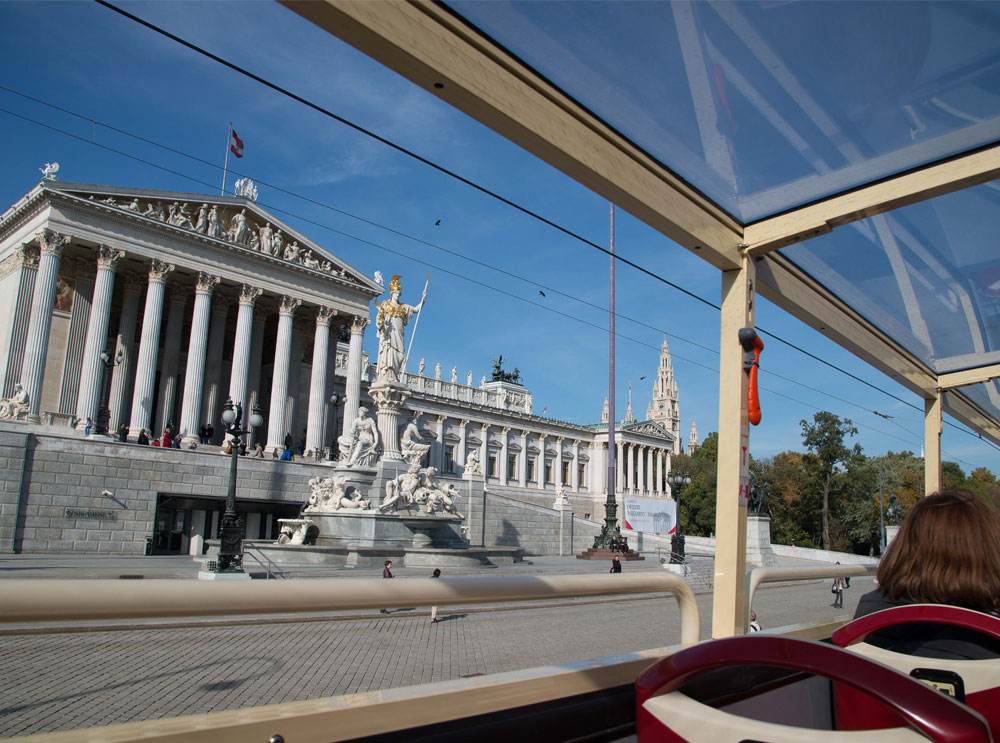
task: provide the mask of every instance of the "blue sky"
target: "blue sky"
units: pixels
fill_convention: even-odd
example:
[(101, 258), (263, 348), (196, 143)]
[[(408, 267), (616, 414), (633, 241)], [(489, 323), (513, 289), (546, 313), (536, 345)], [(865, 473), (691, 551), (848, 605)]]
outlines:
[[(229, 121), (245, 143), (245, 158), (229, 164), (258, 182), (259, 202), (364, 273), (402, 274), (405, 300), (415, 303), (428, 270), (432, 271), (428, 301), (413, 348), (412, 369), (419, 358), (479, 379), (499, 354), (519, 369), (534, 398), (536, 412), (581, 423), (598, 421), (607, 386), (607, 313), (574, 300), (607, 307), (607, 258), (598, 251), (91, 2), (0, 3), (0, 84), (217, 165), (204, 165), (1, 90), (0, 108), (76, 135), (79, 140), (0, 111), (4, 156), (0, 176), (0, 199), (6, 207), (32, 188), (45, 161), (59, 161), (61, 180), (110, 185), (218, 193)], [(506, 197), (601, 245), (608, 243), (608, 202), (277, 4), (266, 3), (171, 3), (123, 3), (126, 9)], [(921, 408), (908, 407), (778, 343), (767, 341), (761, 371), (763, 423), (752, 432), (752, 452), (759, 458), (802, 447), (799, 421), (824, 408), (855, 421), (866, 454), (910, 450), (920, 454), (923, 426), (922, 401), (761, 298), (757, 310), (758, 324)], [(643, 324), (620, 318), (617, 357), (619, 414), (623, 413), (630, 379), (634, 410), (641, 419), (649, 402), (663, 331), (667, 332), (679, 388), (684, 441), (693, 417), (702, 436), (717, 428), (717, 353), (718, 312), (621, 264), (618, 269), (618, 312)], [(718, 271), (618, 209), (616, 249), (625, 257), (713, 302), (720, 301)], [(942, 448), (967, 471), (981, 465), (1000, 472), (1000, 451), (946, 425)], [(395, 234), (284, 194), (264, 184), (272, 184), (401, 233)], [(438, 250), (427, 243), (526, 278), (524, 282)], [(95, 142), (169, 169), (175, 174), (94, 146)], [(375, 336), (369, 331), (365, 348), (375, 354)]]

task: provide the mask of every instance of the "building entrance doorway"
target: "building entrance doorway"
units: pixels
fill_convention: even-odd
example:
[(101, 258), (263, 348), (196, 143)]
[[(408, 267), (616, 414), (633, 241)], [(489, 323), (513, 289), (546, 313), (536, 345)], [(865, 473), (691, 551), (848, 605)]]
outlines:
[[(153, 522), (152, 555), (185, 554), (199, 555), (204, 553), (205, 539), (217, 538), (222, 514), (225, 509), (225, 498), (166, 494), (157, 495), (157, 504)], [(237, 511), (246, 523), (246, 540), (272, 540), (277, 538), (280, 528), (278, 518), (296, 518), (304, 504), (281, 501), (254, 501), (237, 499)]]

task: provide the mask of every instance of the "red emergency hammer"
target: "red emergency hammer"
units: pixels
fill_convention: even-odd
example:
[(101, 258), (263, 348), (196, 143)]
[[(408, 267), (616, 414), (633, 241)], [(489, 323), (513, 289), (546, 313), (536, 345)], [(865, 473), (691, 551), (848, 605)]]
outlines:
[(758, 388), (758, 378), (759, 360), (764, 344), (753, 328), (744, 328), (739, 330), (738, 339), (745, 352), (744, 369), (749, 370), (748, 393), (748, 414), (749, 422), (755, 426), (760, 423), (762, 416)]

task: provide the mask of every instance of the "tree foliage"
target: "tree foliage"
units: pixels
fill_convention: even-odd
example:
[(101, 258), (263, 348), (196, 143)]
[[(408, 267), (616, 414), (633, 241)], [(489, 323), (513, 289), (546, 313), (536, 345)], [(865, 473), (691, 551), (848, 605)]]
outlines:
[[(827, 412), (819, 412), (809, 421), (801, 421), (805, 452), (786, 451), (764, 460), (751, 459), (751, 469), (766, 494), (765, 510), (771, 518), (771, 539), (775, 543), (840, 550), (872, 555), (881, 553), (883, 517), (887, 527), (892, 523), (890, 507), (896, 506), (900, 522), (924, 493), (924, 459), (909, 451), (890, 452), (869, 459), (858, 445), (851, 445), (849, 439), (858, 432), (852, 422)], [(677, 493), (682, 527), (687, 534), (708, 536), (714, 532), (717, 474), (718, 436), (712, 432), (694, 454), (673, 457), (672, 474), (688, 474), (693, 482)], [(956, 462), (942, 462), (942, 488), (965, 488), (1000, 507), (1000, 480), (986, 468), (977, 468), (967, 475)]]

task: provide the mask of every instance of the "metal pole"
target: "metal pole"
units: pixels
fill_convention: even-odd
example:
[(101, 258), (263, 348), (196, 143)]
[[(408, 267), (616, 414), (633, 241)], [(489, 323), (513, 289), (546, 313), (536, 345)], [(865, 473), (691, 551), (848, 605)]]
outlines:
[(228, 158), (232, 137), (232, 122), (229, 122), (229, 126), (227, 135), (225, 153), (224, 170), (222, 187), (220, 195), (225, 196), (225, 187), (227, 178)]
[(879, 493), (880, 515), (880, 554), (884, 553), (886, 545), (885, 514), (883, 504), (883, 495), (882, 491), (883, 475), (881, 468), (879, 471)]
[(593, 548), (600, 549), (611, 548), (612, 539), (621, 535), (617, 525), (616, 479), (615, 408), (615, 208), (613, 202), (610, 206), (609, 275), (609, 379), (608, 452), (607, 493), (605, 507), (605, 520), (600, 534), (595, 537)]
[(410, 342), (403, 362), (403, 368), (405, 370), (415, 337), (416, 330), (418, 326), (422, 309), (423, 298), (425, 297), (429, 284), (429, 279), (431, 274), (429, 271), (425, 284), (422, 296), (420, 312), (418, 312), (414, 324), (413, 330), (411, 334)]

